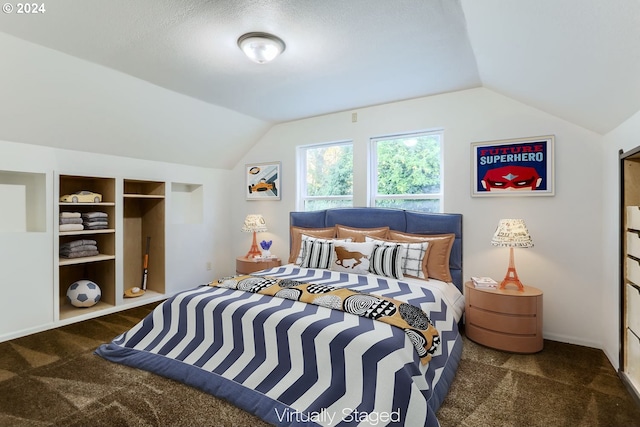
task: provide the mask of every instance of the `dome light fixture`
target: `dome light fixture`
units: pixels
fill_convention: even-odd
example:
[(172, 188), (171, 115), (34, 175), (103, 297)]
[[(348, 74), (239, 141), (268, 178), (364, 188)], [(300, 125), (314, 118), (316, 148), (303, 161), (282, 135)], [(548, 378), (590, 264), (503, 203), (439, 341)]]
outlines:
[(279, 38), (271, 34), (260, 32), (253, 32), (242, 35), (238, 40), (237, 43), (240, 48), (248, 58), (257, 63), (262, 64), (267, 63), (273, 60), (285, 50), (285, 43)]

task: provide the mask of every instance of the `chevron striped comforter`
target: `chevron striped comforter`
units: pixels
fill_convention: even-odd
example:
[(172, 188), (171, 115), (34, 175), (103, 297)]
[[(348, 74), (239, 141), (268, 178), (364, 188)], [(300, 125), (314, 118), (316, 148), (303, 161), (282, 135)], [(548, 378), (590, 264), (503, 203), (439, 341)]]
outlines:
[(402, 329), (368, 318), (321, 306), (233, 289), (205, 286), (180, 293), (163, 303), (132, 329), (97, 349), (96, 353), (109, 360), (150, 371), (182, 382), (223, 398), (275, 425), (282, 426), (379, 426), (383, 425), (438, 426), (435, 412), (443, 401), (456, 370), (461, 355), (462, 343), (457, 326), (465, 303), (454, 285), (436, 281), (398, 280), (372, 275), (359, 275), (287, 265), (255, 274), (328, 285), (394, 298), (422, 308), (429, 316), (441, 336), (441, 343), (428, 365), (423, 365), (412, 343)]

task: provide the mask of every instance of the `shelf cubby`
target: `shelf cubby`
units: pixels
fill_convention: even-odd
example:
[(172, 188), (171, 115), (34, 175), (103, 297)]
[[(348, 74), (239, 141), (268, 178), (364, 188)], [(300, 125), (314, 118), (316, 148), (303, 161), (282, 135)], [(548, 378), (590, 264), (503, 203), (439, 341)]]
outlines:
[(174, 224), (201, 224), (203, 221), (203, 186), (200, 184), (193, 184), (172, 182), (171, 185), (172, 207), (171, 211), (172, 217), (171, 222)]
[(146, 294), (160, 295), (165, 293), (165, 182), (130, 180), (125, 179), (123, 185), (124, 189), (123, 202), (123, 284), (124, 290), (136, 287), (141, 287), (143, 266), (147, 237), (151, 237), (148, 260), (148, 269)]
[[(115, 178), (93, 177), (70, 175), (59, 175), (59, 197), (84, 190), (91, 191), (102, 195), (102, 201), (95, 203), (58, 202), (58, 220), (62, 212), (76, 212), (81, 214), (91, 212), (105, 212), (107, 215), (108, 229), (86, 230), (58, 231), (58, 245), (78, 240), (95, 240), (97, 244), (99, 255), (93, 256), (73, 258), (58, 257), (59, 316), (62, 320), (110, 308), (116, 304), (116, 241), (115, 236), (116, 228)], [(66, 297), (67, 288), (76, 281), (82, 279), (90, 280), (99, 286), (102, 294), (101, 299), (96, 305), (88, 308), (77, 308), (68, 303)]]
[[(73, 264), (64, 265), (60, 265), (59, 270), (59, 275), (60, 291), (59, 295), (60, 305), (60, 318), (61, 320), (112, 307), (116, 304), (114, 260), (112, 256), (103, 260), (87, 260)], [(69, 286), (76, 281), (83, 279), (90, 280), (98, 285), (101, 290), (101, 299), (96, 305), (86, 308), (75, 307), (67, 302), (66, 293)]]
[(46, 222), (45, 217), (46, 211), (46, 173), (17, 172), (2, 170), (0, 174), (0, 200), (2, 200), (2, 209), (0, 209), (0, 232), (46, 232)]

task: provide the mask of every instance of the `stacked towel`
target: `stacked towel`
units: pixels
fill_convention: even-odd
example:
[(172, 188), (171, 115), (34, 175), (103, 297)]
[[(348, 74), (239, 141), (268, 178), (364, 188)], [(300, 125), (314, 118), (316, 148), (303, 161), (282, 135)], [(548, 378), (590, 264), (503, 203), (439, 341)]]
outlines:
[(85, 230), (91, 230), (108, 229), (108, 214), (104, 212), (89, 212), (85, 213), (82, 213), (82, 223)]
[(59, 256), (65, 258), (74, 258), (100, 255), (97, 246), (97, 241), (88, 239), (80, 239), (82, 240), (77, 240), (66, 243), (60, 245)]
[(60, 218), (80, 218), (81, 216), (82, 215), (78, 212), (61, 212), (60, 214)]
[(83, 222), (82, 218), (78, 217), (79, 218), (65, 218), (61, 217), (59, 221), (60, 221), (60, 224), (82, 224)]
[(82, 220), (80, 212), (60, 212), (59, 223), (59, 231), (79, 231), (84, 229)]

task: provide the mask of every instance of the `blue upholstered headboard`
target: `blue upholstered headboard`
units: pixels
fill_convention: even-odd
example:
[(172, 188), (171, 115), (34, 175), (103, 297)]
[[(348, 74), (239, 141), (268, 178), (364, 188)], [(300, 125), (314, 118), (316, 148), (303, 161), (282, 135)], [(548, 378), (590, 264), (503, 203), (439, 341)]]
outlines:
[(462, 214), (428, 213), (386, 208), (338, 208), (317, 211), (303, 212), (290, 212), (290, 226), (313, 228), (329, 227), (339, 224), (352, 227), (367, 228), (386, 226), (398, 231), (416, 234), (434, 234), (455, 233), (455, 240), (451, 251), (450, 262), (450, 269), (454, 284), (463, 292), (462, 259)]

